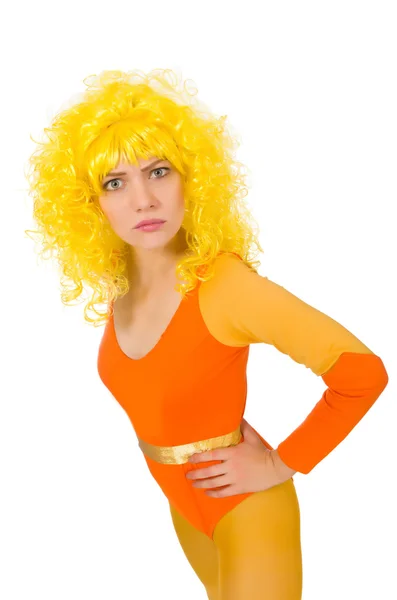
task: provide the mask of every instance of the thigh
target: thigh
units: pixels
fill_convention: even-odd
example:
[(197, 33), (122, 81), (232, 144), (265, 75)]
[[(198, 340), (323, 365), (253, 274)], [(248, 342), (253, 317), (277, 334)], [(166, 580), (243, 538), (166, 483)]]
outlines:
[(302, 600), (302, 564), (300, 530), (300, 512), (294, 482), (290, 479), (283, 483), (264, 491), (254, 493), (243, 501), (222, 517), (215, 527), (213, 538), (218, 550), (219, 558), (219, 600), (262, 600), (266, 598), (273, 600)]
[(207, 536), (192, 525), (169, 503), (173, 523), (178, 539), (188, 561), (205, 588), (208, 596), (209, 600), (218, 600), (218, 553), (215, 543)]

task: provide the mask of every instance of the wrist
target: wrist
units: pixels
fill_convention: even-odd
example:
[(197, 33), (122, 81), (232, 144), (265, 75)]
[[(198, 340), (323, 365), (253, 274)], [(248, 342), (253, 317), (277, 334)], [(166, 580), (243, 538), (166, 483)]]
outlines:
[(279, 454), (277, 449), (271, 450), (274, 465), (277, 471), (284, 481), (285, 480), (289, 479), (298, 472), (291, 468), (285, 463), (284, 463)]

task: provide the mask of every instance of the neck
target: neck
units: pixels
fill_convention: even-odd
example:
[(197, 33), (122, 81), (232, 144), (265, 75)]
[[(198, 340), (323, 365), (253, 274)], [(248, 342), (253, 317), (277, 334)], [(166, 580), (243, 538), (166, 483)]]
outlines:
[(186, 242), (182, 243), (179, 237), (169, 247), (150, 249), (132, 248), (127, 260), (128, 276), (131, 287), (142, 290), (145, 294), (162, 286), (171, 279), (176, 281), (175, 276), (175, 270), (178, 262), (185, 256), (187, 247)]

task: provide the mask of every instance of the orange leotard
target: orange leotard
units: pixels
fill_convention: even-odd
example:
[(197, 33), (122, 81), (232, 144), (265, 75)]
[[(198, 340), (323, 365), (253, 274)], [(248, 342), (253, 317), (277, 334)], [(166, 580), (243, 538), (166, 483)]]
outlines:
[[(272, 345), (322, 378), (327, 387), (321, 398), (301, 425), (278, 445), (280, 458), (289, 466), (300, 473), (308, 473), (342, 441), (365, 414), (387, 385), (388, 376), (381, 359), (339, 323), (306, 303), (279, 285), (253, 271), (235, 253), (221, 253), (215, 258), (213, 279), (196, 286), (183, 300), (164, 333), (154, 348), (140, 360), (129, 359), (122, 351), (117, 342), (112, 315), (107, 322), (98, 352), (98, 372), (103, 382), (126, 412), (138, 438), (156, 446), (176, 446), (225, 435), (237, 429), (244, 415), (247, 389), (246, 370), (250, 344), (261, 342)], [(177, 464), (162, 464), (143, 455), (151, 473), (169, 501), (192, 525), (212, 538), (216, 522), (251, 493), (218, 498), (206, 496), (204, 488), (194, 488), (185, 475), (190, 470), (205, 467), (220, 461)], [(270, 450), (271, 445), (259, 436)]]

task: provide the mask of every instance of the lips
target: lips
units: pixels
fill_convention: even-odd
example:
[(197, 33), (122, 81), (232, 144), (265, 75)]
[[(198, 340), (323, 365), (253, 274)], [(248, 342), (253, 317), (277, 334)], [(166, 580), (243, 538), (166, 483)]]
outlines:
[(166, 221), (159, 219), (154, 219), (152, 220), (145, 220), (140, 222), (135, 228), (139, 228), (144, 226), (147, 225), (151, 225), (164, 223)]

